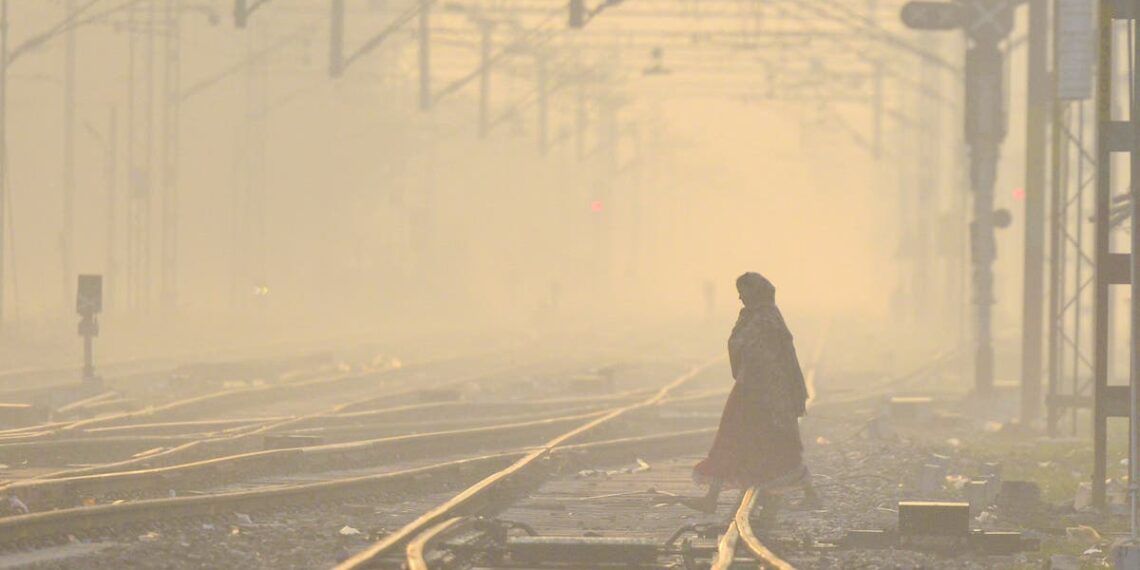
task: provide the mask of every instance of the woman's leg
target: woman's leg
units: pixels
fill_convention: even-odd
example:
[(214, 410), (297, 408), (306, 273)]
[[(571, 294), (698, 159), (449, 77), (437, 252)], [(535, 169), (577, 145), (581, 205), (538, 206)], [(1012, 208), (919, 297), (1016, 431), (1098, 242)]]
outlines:
[(679, 503), (701, 512), (708, 513), (715, 513), (719, 496), (723, 488), (723, 483), (720, 479), (715, 479), (710, 482), (707, 493), (701, 497), (692, 497), (681, 499)]

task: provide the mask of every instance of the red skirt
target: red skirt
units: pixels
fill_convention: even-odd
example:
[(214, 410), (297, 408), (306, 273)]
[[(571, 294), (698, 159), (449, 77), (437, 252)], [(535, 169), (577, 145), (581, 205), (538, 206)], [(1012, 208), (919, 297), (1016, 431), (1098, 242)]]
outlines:
[(707, 483), (717, 479), (729, 488), (745, 488), (770, 483), (802, 470), (802, 447), (796, 414), (793, 410), (773, 410), (766, 405), (763, 387), (736, 382), (728, 397), (712, 447), (707, 457), (694, 467), (694, 479), (700, 483)]

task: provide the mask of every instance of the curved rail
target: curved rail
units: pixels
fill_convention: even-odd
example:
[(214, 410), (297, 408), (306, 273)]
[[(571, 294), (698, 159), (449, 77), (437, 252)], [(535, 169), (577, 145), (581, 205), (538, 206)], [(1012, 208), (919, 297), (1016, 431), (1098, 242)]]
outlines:
[(755, 487), (751, 487), (745, 492), (740, 505), (734, 516), (733, 521), (718, 543), (718, 552), (710, 570), (728, 570), (733, 563), (738, 544), (741, 540), (762, 568), (769, 568), (777, 570), (795, 570), (793, 566), (780, 558), (765, 546), (755, 535), (751, 527), (749, 517), (761, 492)]
[(460, 526), (464, 521), (469, 520), (464, 517), (454, 517), (429, 529), (408, 543), (406, 550), (408, 565), (408, 570), (430, 570), (424, 555), (429, 543), (435, 540), (444, 533), (452, 529)]

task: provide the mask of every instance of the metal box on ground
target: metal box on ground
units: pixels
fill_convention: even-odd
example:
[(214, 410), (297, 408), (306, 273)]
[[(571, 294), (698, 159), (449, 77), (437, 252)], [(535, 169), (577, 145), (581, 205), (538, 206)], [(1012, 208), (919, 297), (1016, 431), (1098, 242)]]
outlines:
[(510, 560), (515, 564), (562, 563), (572, 563), (594, 567), (604, 565), (656, 565), (660, 545), (651, 539), (608, 537), (512, 537), (507, 540), (506, 549)]
[(1012, 512), (1024, 512), (1033, 510), (1041, 506), (1041, 492), (1039, 486), (1035, 483), (1027, 481), (1003, 481), (1000, 486), (1000, 490), (997, 497), (997, 504), (1001, 509)]
[(970, 512), (968, 503), (961, 502), (899, 501), (898, 506), (898, 533), (904, 537), (927, 536), (950, 537), (965, 537), (969, 534)]
[(891, 418), (897, 421), (904, 422), (927, 421), (932, 416), (933, 398), (929, 397), (911, 397), (892, 397), (889, 401), (889, 408)]

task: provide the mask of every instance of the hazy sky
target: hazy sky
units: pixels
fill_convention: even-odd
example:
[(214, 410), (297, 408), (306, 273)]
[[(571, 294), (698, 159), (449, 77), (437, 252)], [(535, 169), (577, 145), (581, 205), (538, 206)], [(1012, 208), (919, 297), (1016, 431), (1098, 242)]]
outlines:
[[(196, 11), (182, 18), (182, 90), (227, 69), (235, 72), (182, 101), (178, 159), (179, 315), (243, 315), (250, 305), (323, 324), (417, 317), (528, 320), (555, 293), (566, 317), (613, 313), (698, 314), (704, 282), (715, 282), (721, 311), (734, 306), (733, 278), (745, 270), (762, 271), (776, 283), (782, 303), (801, 311), (851, 313), (885, 319), (909, 266), (900, 263), (900, 220), (914, 214), (900, 194), (917, 172), (898, 173), (917, 143), (917, 134), (888, 119), (884, 124), (885, 155), (877, 161), (855, 141), (871, 137), (870, 103), (741, 102), (716, 96), (684, 96), (696, 80), (702, 86), (750, 81), (752, 66), (726, 81), (724, 73), (696, 76), (686, 69), (719, 64), (723, 51), (663, 50), (671, 75), (651, 78), (637, 73), (651, 50), (639, 44), (613, 62), (611, 54), (551, 48), (549, 154), (537, 153), (534, 56), (527, 53), (506, 57), (490, 77), (492, 132), (485, 141), (477, 138), (478, 80), (444, 98), (430, 115), (417, 110), (414, 24), (353, 64), (343, 79), (327, 78), (327, 15), (309, 3), (280, 1), (256, 13), (252, 30), (234, 30), (228, 2), (188, 3), (214, 6), (222, 21), (212, 26)], [(14, 249), (20, 314), (33, 319), (61, 314), (62, 39), (56, 39), (12, 65), (9, 133)], [(107, 238), (106, 134), (113, 107), (119, 124), (115, 255), (120, 266), (112, 305), (123, 306), (128, 166), (128, 33), (100, 24), (78, 32), (75, 271), (107, 272)], [(436, 92), (477, 69), (478, 36), (463, 15), (438, 13), (432, 67)], [(162, 193), (158, 186), (163, 38), (156, 39), (156, 76), (150, 313), (157, 314)], [(934, 203), (945, 212), (964, 190), (952, 167), (961, 128), (950, 104), (944, 104), (939, 141), (942, 179)], [(1015, 225), (999, 239), (999, 314), (1016, 316), (1021, 304), (1003, 303), (1020, 289), (1020, 212), (1015, 210)], [(13, 1), (12, 44), (17, 44), (63, 17), (62, 2)], [(407, 2), (354, 3), (346, 34), (352, 48), (389, 21)], [(997, 192), (999, 206), (1014, 206), (1009, 192), (1021, 185), (1021, 125), (1015, 119), (1004, 154), (1008, 159)], [(577, 88), (574, 61), (593, 62), (607, 74), (586, 82), (586, 160), (576, 158)], [(886, 106), (904, 115), (914, 112), (914, 94), (888, 80)], [(264, 75), (247, 72), (241, 61), (268, 46), (280, 46), (258, 61)], [(939, 88), (948, 100), (958, 101), (960, 85), (945, 76)], [(945, 301), (957, 288), (956, 281), (930, 294), (931, 304)], [(894, 64), (905, 77), (917, 77), (920, 67), (910, 59)], [(520, 35), (501, 23), (493, 36), (501, 44)], [(145, 68), (146, 29), (138, 29), (139, 67)], [(1015, 52), (1010, 84), (1017, 86), (1023, 54)], [(146, 148), (146, 130), (136, 125), (136, 149)], [(259, 207), (245, 208), (245, 188), (251, 188)], [(615, 104), (616, 126), (607, 132), (609, 104)], [(264, 145), (264, 170), (257, 167), (257, 146)], [(138, 103), (134, 120), (142, 126), (145, 105)], [(956, 40), (946, 40), (942, 49), (951, 59)], [(855, 130), (855, 136), (837, 126), (835, 116)], [(255, 227), (263, 215), (264, 242)]]

